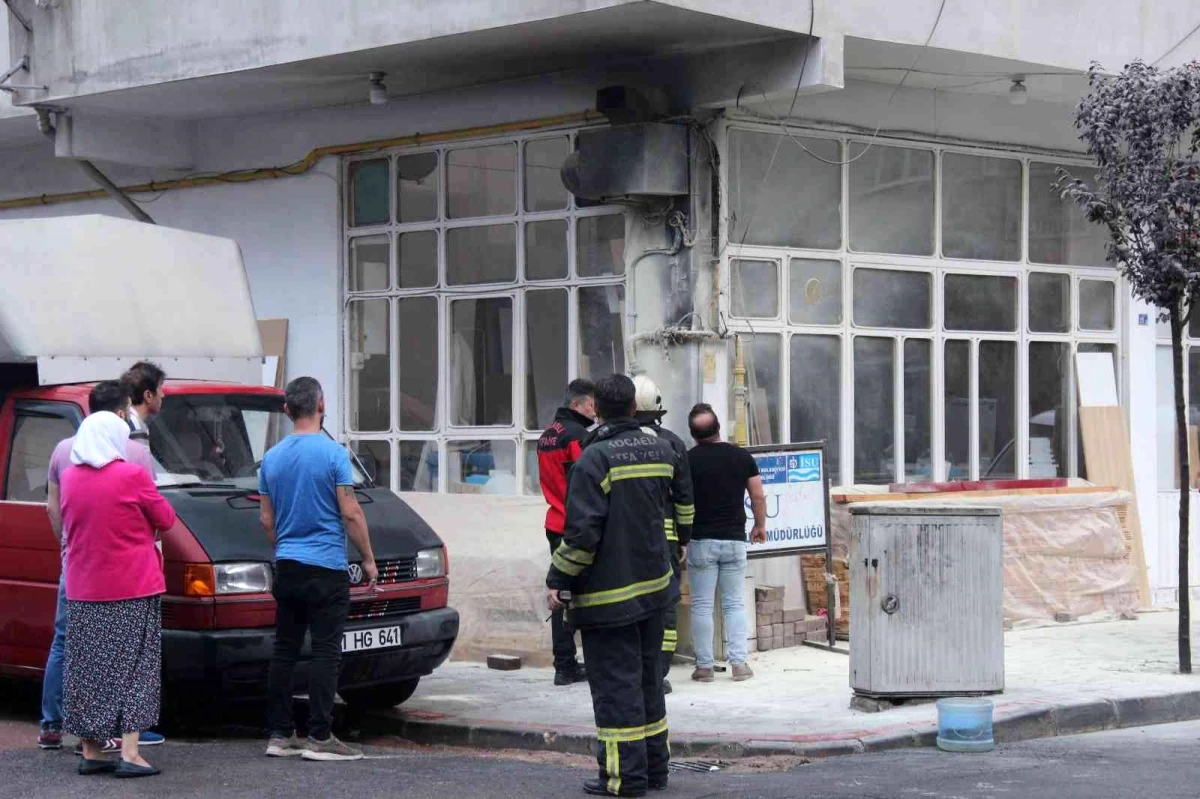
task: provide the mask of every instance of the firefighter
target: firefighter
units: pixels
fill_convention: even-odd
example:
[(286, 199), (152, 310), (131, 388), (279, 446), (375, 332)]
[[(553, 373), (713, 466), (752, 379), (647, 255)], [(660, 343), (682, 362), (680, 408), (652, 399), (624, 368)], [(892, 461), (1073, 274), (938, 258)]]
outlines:
[(612, 375), (597, 382), (595, 399), (601, 426), (571, 470), (563, 543), (555, 553), (547, 579), (548, 603), (552, 611), (566, 604), (571, 625), (580, 630), (597, 727), (599, 778), (585, 781), (584, 791), (593, 795), (642, 796), (647, 789), (667, 788), (669, 755), (665, 700), (662, 690), (661, 655), (665, 610), (678, 598), (664, 526), (664, 509), (668, 503), (678, 503), (677, 516), (693, 514), (677, 452), (663, 438), (643, 429), (635, 419), (635, 388), (625, 375)]
[[(590, 380), (577, 379), (568, 383), (564, 405), (557, 410), (553, 421), (540, 437), (537, 448), (540, 485), (548, 507), (545, 519), (545, 532), (552, 558), (563, 539), (568, 467), (579, 458), (582, 451), (581, 442), (587, 436), (595, 415), (594, 398), (594, 386)], [(555, 671), (554, 682), (555, 686), (564, 686), (586, 680), (585, 666), (577, 661), (574, 634), (565, 624), (563, 610), (556, 610), (551, 615), (552, 647)]]
[[(693, 489), (688, 465), (687, 446), (676, 434), (662, 426), (662, 419), (666, 412), (662, 406), (661, 396), (657, 386), (649, 377), (638, 375), (633, 378), (636, 394), (636, 421), (666, 440), (672, 446), (681, 465), (686, 495), (678, 501), (686, 507), (693, 506)], [(683, 549), (689, 543), (693, 518), (691, 514), (684, 516), (677, 516), (673, 502), (664, 511), (664, 524), (672, 564), (673, 580), (679, 584)], [(663, 693), (669, 693), (673, 690), (667, 678), (678, 643), (677, 622), (677, 604), (672, 604), (665, 613), (662, 655)]]

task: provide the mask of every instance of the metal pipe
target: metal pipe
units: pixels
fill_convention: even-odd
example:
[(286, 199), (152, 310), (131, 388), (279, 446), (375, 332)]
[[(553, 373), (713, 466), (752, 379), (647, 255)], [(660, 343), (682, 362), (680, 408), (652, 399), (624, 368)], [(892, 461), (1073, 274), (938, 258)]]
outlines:
[(641, 371), (637, 363), (633, 343), (635, 336), (637, 314), (636, 297), (636, 267), (645, 258), (655, 255), (675, 256), (682, 250), (684, 241), (683, 230), (683, 224), (672, 225), (674, 233), (672, 246), (667, 248), (657, 248), (645, 250), (637, 256), (629, 266), (627, 270), (626, 305), (626, 316), (627, 322), (625, 334), (626, 340), (626, 369), (630, 374), (635, 375)]
[[(81, 169), (91, 180), (101, 186), (105, 193), (114, 199), (138, 221), (150, 224), (156, 224), (154, 220), (123, 191), (106, 176), (93, 164), (85, 159), (72, 159), (77, 162)], [(37, 124), (42, 134), (54, 141), (56, 132), (49, 116), (50, 111), (39, 107), (37, 111)]]
[(742, 446), (747, 446), (749, 442), (747, 420), (747, 401), (748, 390), (746, 384), (746, 369), (743, 351), (743, 344), (740, 336), (735, 335), (735, 357), (733, 371), (734, 417), (733, 443)]
[(13, 0), (4, 0), (5, 3), (13, 17), (17, 20), (20, 25), (25, 29), (27, 33), (32, 33), (33, 29), (28, 19), (21, 14), (13, 4)]
[(29, 64), (29, 59), (27, 54), (18, 61), (18, 63), (2, 75), (0, 75), (0, 84), (2, 84), (9, 79), (19, 71), (27, 69)]

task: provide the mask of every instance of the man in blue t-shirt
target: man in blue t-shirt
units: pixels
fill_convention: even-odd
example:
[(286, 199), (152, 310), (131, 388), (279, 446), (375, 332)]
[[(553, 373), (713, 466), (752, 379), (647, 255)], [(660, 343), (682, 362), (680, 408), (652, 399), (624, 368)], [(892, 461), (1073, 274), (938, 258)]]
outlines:
[[(340, 663), (342, 636), (350, 601), (346, 541), (347, 535), (362, 555), (362, 568), (372, 590), (378, 577), (365, 516), (355, 497), (352, 469), (347, 451), (323, 433), (324, 397), (318, 380), (302, 376), (287, 384), (284, 409), (294, 423), (294, 433), (266, 452), (259, 476), (261, 500), (260, 520), (276, 551), (273, 593), (277, 603), (276, 640), (268, 677), (268, 756), (295, 756), (322, 761), (362, 759), (362, 752), (339, 741), (330, 731)], [(310, 722), (308, 740), (302, 743), (296, 736), (292, 708), (293, 674), (306, 632), (310, 633), (312, 656), (309, 671)]]

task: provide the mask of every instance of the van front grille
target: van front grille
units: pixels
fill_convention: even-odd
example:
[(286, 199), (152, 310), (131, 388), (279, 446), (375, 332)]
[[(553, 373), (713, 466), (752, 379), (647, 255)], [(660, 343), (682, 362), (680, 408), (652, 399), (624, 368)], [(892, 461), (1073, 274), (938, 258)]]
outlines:
[(413, 613), (420, 610), (420, 597), (405, 597), (393, 599), (353, 602), (347, 618), (352, 621)]

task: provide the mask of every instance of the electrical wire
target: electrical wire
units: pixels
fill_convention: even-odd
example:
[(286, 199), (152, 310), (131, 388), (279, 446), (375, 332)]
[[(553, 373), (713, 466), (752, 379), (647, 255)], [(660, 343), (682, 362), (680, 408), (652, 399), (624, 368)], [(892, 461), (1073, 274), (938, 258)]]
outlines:
[(1151, 66), (1155, 66), (1182, 45), (1200, 30), (1200, 22), (1190, 30), (1190, 31), (1170, 48), (1155, 60), (1151, 62)]

